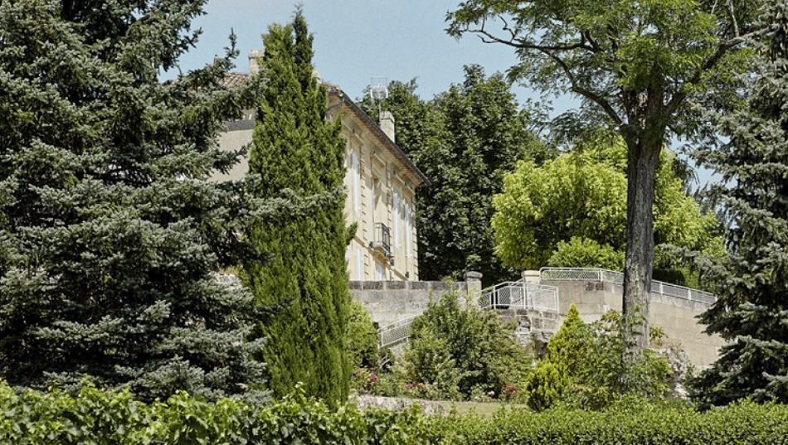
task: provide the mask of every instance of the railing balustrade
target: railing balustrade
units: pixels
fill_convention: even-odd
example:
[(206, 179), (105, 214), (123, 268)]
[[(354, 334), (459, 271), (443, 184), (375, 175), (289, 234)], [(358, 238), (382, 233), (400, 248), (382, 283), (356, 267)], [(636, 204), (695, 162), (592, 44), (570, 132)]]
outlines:
[[(561, 268), (545, 267), (540, 270), (540, 281), (592, 281), (610, 283), (616, 285), (623, 285), (624, 274), (620, 272), (602, 269), (586, 268)], [(654, 280), (652, 280), (651, 294), (666, 296), (691, 301), (696, 301), (707, 304), (713, 304), (716, 300), (716, 296), (709, 292)]]

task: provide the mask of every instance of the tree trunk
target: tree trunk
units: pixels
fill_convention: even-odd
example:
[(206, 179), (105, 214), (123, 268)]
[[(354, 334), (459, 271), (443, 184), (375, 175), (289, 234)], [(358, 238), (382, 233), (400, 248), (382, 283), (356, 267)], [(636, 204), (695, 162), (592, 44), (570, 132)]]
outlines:
[(636, 142), (628, 145), (628, 164), (627, 168), (628, 180), (627, 205), (627, 236), (623, 290), (624, 337), (628, 346), (628, 352), (637, 352), (647, 347), (649, 342), (647, 316), (648, 318), (653, 263), (654, 259), (653, 210), (655, 179), (662, 143), (660, 137), (639, 137)]

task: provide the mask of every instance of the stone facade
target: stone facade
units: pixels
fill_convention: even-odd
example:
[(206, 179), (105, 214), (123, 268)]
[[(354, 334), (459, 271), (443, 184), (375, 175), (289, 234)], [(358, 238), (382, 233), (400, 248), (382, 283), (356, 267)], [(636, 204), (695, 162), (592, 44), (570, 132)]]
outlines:
[[(416, 203), (416, 188), (427, 179), (395, 143), (395, 122), (390, 112), (381, 112), (378, 123), (365, 114), (338, 86), (328, 84), (327, 117), (341, 119), (341, 132), (346, 141), (344, 184), (347, 192), (345, 211), (347, 224), (357, 224), (357, 230), (346, 251), (349, 278), (358, 281), (375, 280), (418, 281), (418, 262), (417, 233), (415, 221)], [(219, 144), (221, 149), (234, 150), (251, 143), (255, 119), (254, 112), (249, 110), (241, 120), (229, 122), (226, 131), (220, 135)], [(240, 179), (248, 172), (248, 159), (244, 158), (226, 174), (216, 173), (211, 180), (219, 181)], [(258, 58), (262, 56), (262, 51), (250, 53), (250, 72), (256, 72)], [(234, 73), (228, 76), (228, 83), (244, 81), (249, 75)]]

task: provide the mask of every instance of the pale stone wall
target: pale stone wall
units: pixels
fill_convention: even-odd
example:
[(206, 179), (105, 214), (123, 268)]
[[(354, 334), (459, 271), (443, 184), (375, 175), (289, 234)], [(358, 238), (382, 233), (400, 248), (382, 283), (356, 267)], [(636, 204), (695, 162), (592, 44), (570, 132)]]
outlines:
[[(228, 151), (233, 150), (237, 150), (251, 143), (253, 130), (251, 129), (241, 129), (243, 130), (228, 131), (220, 134), (219, 141), (219, 146), (223, 149)], [(226, 173), (217, 172), (212, 175), (210, 180), (218, 182), (233, 180), (241, 180), (248, 171), (248, 157), (245, 156)]]
[[(654, 294), (649, 307), (649, 322), (663, 329), (667, 335), (667, 343), (679, 344), (686, 352), (691, 362), (700, 369), (707, 367), (717, 359), (719, 348), (725, 343), (718, 335), (710, 336), (702, 332), (704, 328), (695, 317), (705, 311), (709, 306), (703, 303)], [(562, 318), (566, 315), (571, 304), (575, 304), (582, 318), (588, 322), (597, 320), (610, 309), (622, 311), (622, 287), (615, 284), (590, 281), (586, 282), (544, 281), (543, 284), (559, 287), (559, 311)]]
[(456, 290), (462, 297), (467, 296), (469, 287), (471, 288), (471, 299), (474, 295), (478, 296), (478, 292), (474, 293), (474, 284), (469, 285), (465, 282), (397, 281), (350, 281), (352, 297), (363, 304), (368, 311), (373, 321), (383, 328), (404, 319), (419, 316), (427, 309), (430, 301), (436, 300), (449, 291)]

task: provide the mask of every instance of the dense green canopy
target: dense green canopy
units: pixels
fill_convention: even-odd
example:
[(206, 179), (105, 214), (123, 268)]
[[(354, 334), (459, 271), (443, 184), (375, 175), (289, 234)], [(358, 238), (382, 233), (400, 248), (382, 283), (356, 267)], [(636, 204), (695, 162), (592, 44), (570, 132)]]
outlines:
[[(514, 172), (505, 176), (503, 192), (494, 198), (495, 214), (492, 220), (498, 254), (506, 264), (519, 269), (536, 269), (545, 266), (582, 267), (602, 267), (619, 270), (623, 267), (623, 259), (626, 242), (626, 146), (619, 140), (600, 139), (575, 147), (575, 151), (564, 154), (539, 166), (531, 162), (520, 162)], [(671, 168), (676, 158), (672, 152), (665, 151), (657, 175), (654, 211), (655, 219), (655, 239), (658, 244), (668, 244), (718, 254), (722, 253), (722, 239), (712, 236), (717, 222), (713, 214), (701, 214), (699, 203), (684, 193), (682, 181)]]
[(748, 107), (721, 117), (721, 130), (727, 141), (716, 150), (702, 150), (700, 158), (723, 178), (723, 182), (714, 188), (731, 225), (726, 237), (730, 253), (729, 261), (721, 267), (710, 268), (717, 286), (718, 302), (701, 317), (709, 332), (718, 334), (729, 342), (721, 349), (721, 357), (710, 369), (703, 371), (695, 383), (694, 397), (703, 405), (723, 405), (746, 397), (761, 402), (772, 400), (788, 403), (788, 110), (788, 2), (782, 0), (764, 10), (763, 21), (769, 26), (770, 32), (765, 39), (759, 41), (759, 53), (765, 56), (757, 65), (750, 88), (745, 91)]
[(259, 313), (249, 292), (217, 282), (215, 271), (234, 264), (249, 250), (236, 236), (251, 208), (235, 183), (219, 185), (206, 181), (210, 172), (231, 167), (237, 154), (217, 151), (214, 143), (224, 122), (237, 117), (249, 97), (245, 89), (225, 90), (218, 85), (231, 65), (229, 57), (215, 59), (213, 64), (170, 82), (159, 82), (159, 73), (176, 67), (177, 60), (193, 43), (197, 35), (189, 30), (192, 19), (201, 13), (205, 1), (166, 0), (44, 1), (0, 1), (0, 376), (12, 384), (42, 387), (57, 383), (72, 384), (86, 378), (107, 386), (128, 385), (142, 398), (165, 397), (180, 389), (212, 398), (231, 394), (261, 397), (264, 365), (253, 358), (262, 342), (254, 333)]
[(332, 403), (344, 401), (348, 396), (351, 368), (346, 342), (350, 305), (349, 285), (345, 261), (345, 249), (349, 238), (343, 213), (344, 141), (340, 134), (340, 121), (326, 119), (327, 88), (314, 77), (312, 63), (312, 38), (300, 9), (290, 25), (272, 25), (263, 37), (265, 53), (260, 65), (269, 80), (258, 93), (257, 118), (249, 164), (251, 173), (263, 177), (254, 193), (263, 198), (279, 198), (293, 195), (306, 199), (316, 195), (325, 197), (313, 214), (293, 220), (270, 221), (253, 227), (248, 236), (260, 253), (270, 253), (270, 261), (264, 262), (253, 261), (245, 263), (245, 272), (258, 303), (282, 308), (271, 321), (261, 324), (267, 339), (262, 354), (269, 366), (270, 386), (276, 396), (288, 395), (300, 381), (303, 391)]

